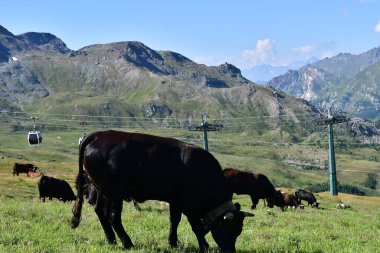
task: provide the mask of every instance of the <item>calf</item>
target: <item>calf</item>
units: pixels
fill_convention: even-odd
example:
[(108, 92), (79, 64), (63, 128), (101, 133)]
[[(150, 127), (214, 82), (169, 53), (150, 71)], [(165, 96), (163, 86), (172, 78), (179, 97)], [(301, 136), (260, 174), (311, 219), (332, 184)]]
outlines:
[(282, 210), (285, 210), (285, 207), (292, 207), (299, 208), (303, 209), (303, 206), (298, 200), (295, 196), (294, 194), (284, 193), (282, 193), (282, 197), (283, 201), (281, 206)]
[(351, 206), (347, 204), (343, 203), (340, 201), (339, 202), (336, 206), (336, 208), (341, 209), (351, 208)]
[(317, 201), (315, 197), (311, 192), (301, 189), (297, 189), (295, 193), (295, 197), (297, 198), (300, 203), (304, 200), (308, 202), (308, 207), (310, 204), (313, 208), (314, 207), (318, 208), (319, 203)]
[(76, 197), (69, 184), (64, 180), (51, 177), (47, 176), (42, 176), (39, 181), (38, 183), (39, 195), (41, 200), (45, 202), (45, 197), (48, 197), (50, 201), (52, 198), (56, 198), (64, 202), (76, 200)]
[(231, 168), (223, 169), (223, 173), (227, 181), (231, 193), (242, 194), (246, 194), (251, 197), (252, 205), (251, 209), (255, 209), (260, 199), (264, 199), (268, 202), (268, 207), (272, 208), (274, 205), (278, 206), (282, 206), (282, 197), (281, 192), (276, 190), (269, 180), (265, 175), (257, 173), (246, 172)]
[(35, 171), (39, 168), (38, 167), (30, 163), (26, 164), (15, 163), (13, 167), (13, 176), (16, 175), (18, 176), (20, 173), (24, 173), (28, 174), (30, 172), (37, 172)]

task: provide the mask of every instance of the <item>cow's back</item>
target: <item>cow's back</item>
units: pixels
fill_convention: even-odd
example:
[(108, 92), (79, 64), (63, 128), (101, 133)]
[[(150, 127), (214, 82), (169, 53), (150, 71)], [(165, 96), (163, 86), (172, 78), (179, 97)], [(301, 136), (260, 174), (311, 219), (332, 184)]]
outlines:
[(55, 198), (65, 201), (74, 200), (76, 199), (75, 195), (70, 186), (65, 180), (57, 179), (52, 177), (46, 176), (42, 176), (39, 181), (38, 183), (38, 187), (40, 195), (40, 197), (44, 197)]
[(17, 174), (18, 175), (20, 173), (28, 173), (29, 171), (33, 171), (33, 169), (34, 165), (32, 164), (25, 164), (15, 163), (13, 169), (13, 174)]
[(234, 193), (239, 194), (251, 194), (255, 195), (260, 198), (264, 198), (272, 194), (276, 191), (274, 187), (265, 175), (257, 173), (246, 172), (230, 168), (228, 168), (223, 170), (224, 175), (226, 178), (229, 186)]
[(317, 201), (313, 193), (309, 191), (301, 189), (297, 189), (295, 193), (295, 196), (300, 200), (305, 200), (309, 203), (307, 204), (312, 204), (317, 203)]

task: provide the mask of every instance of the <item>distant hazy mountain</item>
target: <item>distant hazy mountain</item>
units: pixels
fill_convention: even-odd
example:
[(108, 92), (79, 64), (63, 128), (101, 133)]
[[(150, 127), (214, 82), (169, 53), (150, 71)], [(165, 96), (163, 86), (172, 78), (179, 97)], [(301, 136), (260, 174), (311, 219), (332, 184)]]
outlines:
[(314, 57), (312, 58), (311, 58), (307, 61), (300, 61), (292, 62), (292, 63), (288, 65), (276, 66), (267, 64), (257, 65), (251, 68), (252, 69), (244, 70), (242, 72), (243, 76), (252, 81), (257, 83), (264, 84), (268, 82), (271, 79), (277, 76), (284, 74), (289, 70), (296, 70), (308, 64), (314, 63), (314, 62), (318, 61), (318, 59)]
[(332, 58), (326, 58), (322, 60), (293, 71), (288, 72), (272, 79), (267, 83), (287, 93), (307, 100), (314, 104), (323, 108), (327, 108), (333, 104), (338, 109), (347, 111), (353, 115), (367, 118), (380, 119), (380, 96), (380, 83), (378, 78), (380, 71), (380, 46), (358, 55), (354, 55), (346, 53), (342, 53)]

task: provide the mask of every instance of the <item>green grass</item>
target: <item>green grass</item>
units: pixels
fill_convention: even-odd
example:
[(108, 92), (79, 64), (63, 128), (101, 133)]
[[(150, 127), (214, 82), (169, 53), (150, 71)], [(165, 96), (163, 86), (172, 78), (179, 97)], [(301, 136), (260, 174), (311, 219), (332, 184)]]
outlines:
[[(84, 207), (81, 225), (73, 231), (69, 226), (72, 204), (65, 204), (55, 200), (43, 203), (37, 202), (38, 193), (37, 184), (39, 178), (30, 178), (23, 174), (18, 177), (12, 175), (13, 162), (32, 162), (49, 175), (67, 180), (73, 188), (77, 169), (77, 142), (83, 131), (79, 128), (71, 131), (47, 131), (43, 133), (44, 141), (38, 148), (30, 148), (26, 141), (26, 132), (10, 132), (5, 129), (0, 133), (0, 179), (0, 252), (122, 252), (121, 245), (111, 246), (107, 244), (99, 222), (92, 207), (87, 204)], [(254, 212), (255, 217), (246, 219), (243, 232), (236, 243), (237, 252), (249, 253), (256, 252), (379, 252), (380, 244), (380, 197), (362, 197), (344, 194), (333, 197), (326, 193), (319, 193), (315, 195), (321, 204), (321, 209), (288, 210), (283, 213), (278, 207), (269, 211), (260, 204)], [(267, 142), (259, 142), (248, 135), (224, 132), (210, 134), (209, 148), (224, 167), (233, 167), (263, 173), (276, 185), (289, 187), (282, 190), (292, 193), (296, 187), (307, 185), (312, 182), (322, 183), (328, 180), (328, 171), (310, 171), (295, 169), (282, 162), (284, 157), (306, 161), (316, 161), (328, 155), (326, 149), (308, 145), (277, 146)], [(187, 220), (184, 216), (179, 228), (180, 247), (176, 249), (170, 249), (167, 242), (169, 227), (169, 217), (167, 204), (154, 201), (149, 201), (142, 204), (142, 212), (137, 212), (130, 203), (124, 203), (123, 224), (136, 246), (128, 252), (165, 252), (170, 253), (197, 252), (199, 246)], [(366, 174), (360, 171), (377, 171), (380, 163), (367, 159), (377, 155), (375, 148), (365, 148), (352, 148), (349, 152), (337, 149), (337, 163), (338, 171), (342, 165), (358, 172), (338, 172), (338, 178), (345, 183), (355, 183), (360, 184)], [(190, 132), (178, 129), (156, 128), (151, 134), (180, 138), (202, 146), (200, 133)], [(249, 210), (251, 200), (246, 196), (234, 196), (234, 200), (240, 203), (244, 210)], [(339, 200), (351, 205), (352, 209), (341, 210), (334, 207)], [(210, 252), (218, 252), (216, 245), (209, 233), (206, 238), (211, 247)], [(148, 132), (147, 129), (128, 129), (132, 131)]]
[[(236, 246), (238, 252), (364, 252), (372, 253), (377, 252), (380, 246), (380, 198), (366, 197), (354, 198), (346, 193), (336, 197), (330, 197), (325, 194), (320, 194), (316, 196), (321, 203), (322, 209), (312, 209), (306, 206), (304, 210), (295, 210), (289, 209), (283, 212), (278, 208), (271, 209), (263, 208), (261, 201), (254, 213), (256, 217), (246, 218), (243, 233), (239, 236)], [(119, 243), (115, 246), (108, 245), (101, 227), (92, 207), (87, 204), (84, 207), (80, 226), (74, 230), (69, 227), (72, 205), (53, 200), (43, 203), (35, 201), (33, 193), (19, 192), (12, 198), (1, 195), (0, 200), (0, 252), (123, 252)], [(167, 242), (169, 227), (169, 216), (167, 204), (156, 201), (147, 201), (141, 205), (142, 212), (135, 210), (132, 204), (125, 203), (122, 218), (124, 226), (134, 243), (135, 247), (127, 252), (197, 252), (197, 241), (186, 218), (182, 218), (178, 231), (180, 246), (176, 249), (169, 249)], [(235, 196), (235, 200), (242, 204), (243, 209), (248, 210), (250, 204), (247, 196)], [(351, 209), (336, 209), (335, 204), (339, 199), (351, 205)], [(217, 247), (209, 233), (206, 238), (211, 247), (210, 252), (218, 252)], [(26, 187), (23, 181), (15, 182), (13, 187), (22, 188)]]
[[(311, 170), (291, 166), (287, 161), (296, 161), (307, 164), (311, 164), (323, 167), (327, 160), (327, 147), (309, 144), (277, 144), (275, 140), (272, 141), (253, 136), (246, 132), (236, 133), (222, 130), (221, 132), (209, 132), (209, 149), (223, 167), (232, 167), (238, 169), (263, 173), (277, 186), (297, 188), (298, 187), (304, 188), (314, 184), (328, 183), (329, 173), (327, 169)], [(102, 130), (93, 125), (88, 126), (84, 129), (79, 126), (70, 127), (64, 131), (53, 131), (49, 129), (42, 130), (43, 143), (34, 149), (27, 145), (27, 130), (18, 132), (11, 132), (5, 128), (0, 134), (0, 155), (10, 159), (0, 160), (0, 166), (7, 161), (12, 167), (12, 161), (29, 162), (35, 163), (44, 172), (60, 175), (68, 170), (72, 173), (77, 170), (78, 151), (77, 147), (78, 139), (86, 131), (87, 133), (98, 130)], [(380, 196), (379, 183), (376, 190), (365, 189), (365, 181), (369, 172), (379, 174), (380, 162), (380, 156), (376, 146), (370, 146), (342, 148), (336, 147), (336, 163), (338, 180), (341, 184), (357, 186), (368, 194)], [(183, 129), (163, 128), (149, 126), (145, 128), (138, 127), (129, 129), (118, 129), (127, 131), (140, 132), (176, 138), (202, 147), (202, 134), (198, 132), (191, 132)]]

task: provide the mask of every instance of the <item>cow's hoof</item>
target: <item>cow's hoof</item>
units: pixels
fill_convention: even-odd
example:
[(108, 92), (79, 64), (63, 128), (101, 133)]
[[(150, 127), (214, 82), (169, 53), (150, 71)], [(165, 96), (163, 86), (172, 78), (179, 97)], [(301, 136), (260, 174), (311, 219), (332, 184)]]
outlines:
[(134, 247), (133, 243), (129, 243), (127, 244), (123, 244), (122, 247), (124, 250), (130, 249), (130, 248)]
[(108, 239), (107, 237), (107, 240), (108, 244), (115, 245), (116, 245), (116, 240), (117, 239), (113, 238)]
[(174, 248), (178, 247), (178, 242), (176, 241), (169, 241), (169, 246), (170, 248)]

